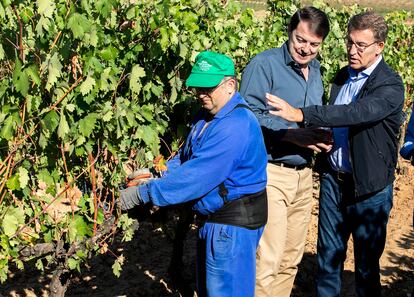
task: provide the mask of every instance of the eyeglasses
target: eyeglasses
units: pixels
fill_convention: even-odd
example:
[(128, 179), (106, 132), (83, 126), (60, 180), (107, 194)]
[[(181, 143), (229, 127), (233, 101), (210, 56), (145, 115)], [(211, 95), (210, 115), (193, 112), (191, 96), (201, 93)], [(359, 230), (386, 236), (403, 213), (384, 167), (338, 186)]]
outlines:
[(208, 95), (212, 94), (212, 93), (222, 85), (230, 80), (231, 79), (228, 79), (221, 82), (221, 83), (214, 87), (199, 87), (191, 88), (191, 92), (195, 95), (205, 94)]
[(345, 39), (346, 46), (348, 49), (352, 48), (352, 45), (355, 45), (356, 50), (360, 53), (363, 53), (368, 47), (372, 46), (372, 45), (377, 43), (377, 41), (372, 42), (374, 43), (368, 44), (368, 45), (362, 42), (353, 42), (353, 41), (349, 39)]

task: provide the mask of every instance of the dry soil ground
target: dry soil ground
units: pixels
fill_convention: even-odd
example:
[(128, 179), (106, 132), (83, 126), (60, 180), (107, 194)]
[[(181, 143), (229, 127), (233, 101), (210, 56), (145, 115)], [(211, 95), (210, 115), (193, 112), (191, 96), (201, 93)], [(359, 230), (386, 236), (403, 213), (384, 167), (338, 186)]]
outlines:
[[(182, 273), (185, 279), (185, 285), (180, 290), (175, 289), (167, 272), (172, 246), (170, 233), (175, 223), (168, 223), (162, 230), (148, 222), (142, 222), (132, 242), (124, 244), (117, 244), (112, 248), (118, 254), (123, 253), (126, 259), (120, 279), (113, 276), (111, 267), (113, 260), (112, 256), (102, 255), (92, 260), (88, 268), (83, 268), (82, 275), (75, 278), (70, 286), (66, 296), (104, 297), (127, 296), (131, 297), (140, 296), (150, 297), (171, 296), (193, 296), (195, 268), (195, 227), (191, 230), (185, 243), (185, 251), (184, 256), (185, 268), (181, 270), (176, 270), (174, 274), (176, 276)], [(414, 204), (414, 167), (401, 160), (395, 184), (394, 203), (389, 222), (386, 248), (381, 260), (381, 279), (383, 286), (383, 296), (392, 297), (407, 297), (414, 287), (414, 229), (412, 224)], [(315, 253), (316, 249), (318, 202), (317, 187), (315, 190), (313, 213), (306, 244), (306, 250), (296, 280), (292, 296), (299, 297), (314, 297), (314, 282), (316, 270)], [(9, 280), (0, 287), (0, 296), (48, 296), (47, 291), (51, 275), (46, 273), (42, 275), (33, 269), (27, 269), (23, 272), (15, 272), (11, 274)], [(350, 241), (343, 279), (343, 296), (348, 297), (354, 296), (353, 264), (352, 245)], [(172, 219), (171, 213), (167, 216)]]

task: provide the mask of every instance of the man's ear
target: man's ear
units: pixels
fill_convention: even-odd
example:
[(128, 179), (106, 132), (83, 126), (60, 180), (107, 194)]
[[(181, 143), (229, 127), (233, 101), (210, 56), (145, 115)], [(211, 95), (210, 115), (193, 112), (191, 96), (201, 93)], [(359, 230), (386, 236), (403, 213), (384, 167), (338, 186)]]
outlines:
[(376, 54), (379, 55), (381, 54), (384, 48), (385, 44), (384, 42), (378, 42), (377, 45), (376, 50)]
[(226, 90), (228, 93), (232, 93), (236, 88), (236, 82), (235, 78), (231, 78), (227, 81), (226, 86)]

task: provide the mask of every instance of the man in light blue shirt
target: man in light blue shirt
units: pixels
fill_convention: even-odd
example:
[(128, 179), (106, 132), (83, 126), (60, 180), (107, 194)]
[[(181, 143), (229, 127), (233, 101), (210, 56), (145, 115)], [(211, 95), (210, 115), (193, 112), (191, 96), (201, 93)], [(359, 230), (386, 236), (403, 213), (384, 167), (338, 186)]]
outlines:
[[(330, 153), (329, 161), (332, 167), (335, 171), (342, 172), (352, 173), (352, 169), (349, 157), (349, 146), (348, 135), (349, 127), (339, 127), (337, 128), (332, 128), (333, 132), (334, 146)], [(349, 77), (345, 85), (341, 89), (335, 102), (334, 105), (343, 105), (348, 104), (356, 100), (360, 91), (372, 72), (377, 66), (382, 59), (380, 55), (378, 59), (373, 65), (362, 71), (358, 72), (352, 68), (348, 68), (349, 73)]]

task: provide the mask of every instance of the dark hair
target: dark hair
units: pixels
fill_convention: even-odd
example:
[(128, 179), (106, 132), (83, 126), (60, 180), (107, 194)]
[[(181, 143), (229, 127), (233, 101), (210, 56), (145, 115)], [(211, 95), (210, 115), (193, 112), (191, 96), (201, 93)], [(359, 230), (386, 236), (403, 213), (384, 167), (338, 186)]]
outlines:
[(370, 29), (374, 35), (375, 41), (380, 42), (385, 42), (388, 32), (388, 27), (383, 16), (378, 14), (373, 11), (368, 11), (361, 13), (354, 16), (349, 20), (348, 27), (348, 35), (351, 31), (358, 30), (363, 30)]
[(300, 21), (307, 22), (310, 26), (311, 30), (317, 35), (325, 39), (328, 34), (330, 29), (329, 20), (326, 14), (322, 11), (312, 6), (309, 6), (302, 8), (295, 12), (291, 17), (290, 22), (288, 26), (288, 30), (289, 34), (296, 29)]

